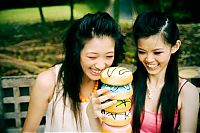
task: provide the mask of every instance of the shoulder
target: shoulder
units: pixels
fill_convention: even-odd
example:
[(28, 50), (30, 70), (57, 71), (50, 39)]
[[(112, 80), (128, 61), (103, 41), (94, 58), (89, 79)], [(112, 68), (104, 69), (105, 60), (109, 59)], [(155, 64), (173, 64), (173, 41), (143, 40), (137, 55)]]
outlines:
[(38, 75), (33, 86), (33, 91), (37, 93), (40, 93), (49, 100), (53, 94), (54, 88), (56, 84), (57, 80), (56, 82), (56, 77), (55, 68), (53, 67), (51, 68), (50, 68), (47, 70), (43, 72), (42, 72), (39, 74)]
[(195, 94), (199, 94), (199, 92), (196, 86), (191, 83), (192, 82), (187, 81), (182, 87), (182, 89), (181, 93), (184, 95)]
[(56, 80), (56, 75), (54, 69), (55, 68), (51, 68), (47, 70), (43, 72), (42, 72), (38, 75), (36, 79), (36, 83), (41, 86), (46, 88), (47, 87), (51, 87), (53, 84), (54, 86), (54, 84)]
[(181, 100), (182, 102), (186, 101), (190, 102), (189, 101), (193, 102), (197, 101), (195, 102), (199, 102), (199, 92), (196, 86), (192, 84), (192, 83), (188, 81), (189, 82), (186, 82), (183, 86), (180, 94)]

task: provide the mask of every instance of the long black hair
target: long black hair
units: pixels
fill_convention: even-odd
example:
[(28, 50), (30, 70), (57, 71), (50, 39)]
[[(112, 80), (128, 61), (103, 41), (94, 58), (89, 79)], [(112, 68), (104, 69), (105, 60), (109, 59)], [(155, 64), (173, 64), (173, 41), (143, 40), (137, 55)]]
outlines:
[[(171, 16), (166, 13), (154, 11), (150, 11), (148, 12), (144, 12), (138, 15), (138, 16), (135, 21), (133, 28), (133, 37), (136, 44), (140, 38), (149, 37), (156, 34), (160, 33), (162, 38), (167, 44), (171, 45), (171, 47), (175, 45), (177, 40), (179, 40), (179, 31), (175, 21)], [(178, 64), (177, 57), (178, 59), (179, 49), (177, 52), (171, 55), (167, 68), (165, 76), (165, 83), (162, 89), (157, 107), (157, 114), (159, 106), (161, 106), (162, 121), (161, 128), (161, 132), (171, 133), (174, 132), (174, 119), (175, 111), (177, 110), (178, 92)], [(133, 99), (134, 103), (133, 124), (133, 130), (134, 132), (138, 132), (141, 127), (140, 122), (145, 103), (145, 99), (147, 88), (147, 79), (148, 73), (143, 65), (139, 60), (137, 55), (137, 68), (134, 74), (133, 87), (134, 85), (134, 95)]]
[(80, 91), (80, 86), (82, 81), (83, 73), (84, 75), (82, 68), (80, 64), (80, 55), (81, 51), (84, 47), (85, 43), (89, 40), (93, 39), (94, 37), (98, 37), (107, 36), (112, 38), (115, 42), (115, 47), (114, 60), (112, 65), (116, 65), (120, 62), (121, 62), (124, 57), (124, 52), (123, 45), (124, 43), (122, 34), (119, 26), (115, 21), (108, 13), (102, 12), (98, 12), (94, 14), (89, 13), (85, 15), (85, 16), (75, 21), (71, 26), (66, 32), (63, 43), (65, 52), (65, 57), (59, 72), (58, 79), (58, 83), (62, 82), (64, 92), (63, 93), (63, 100), (65, 105), (66, 96), (67, 97), (69, 97), (70, 102), (72, 111), (73, 111), (76, 122), (76, 124), (79, 117), (81, 120), (81, 112), (79, 95)]

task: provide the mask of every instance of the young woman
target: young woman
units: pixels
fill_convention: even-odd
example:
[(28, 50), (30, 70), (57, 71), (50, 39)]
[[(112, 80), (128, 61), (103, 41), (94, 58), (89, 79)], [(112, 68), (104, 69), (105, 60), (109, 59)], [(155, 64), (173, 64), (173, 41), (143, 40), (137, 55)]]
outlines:
[[(153, 12), (145, 12), (140, 14), (137, 18), (134, 24), (133, 29), (134, 40), (137, 45), (137, 68), (133, 75), (133, 83), (134, 95), (132, 99), (133, 103), (132, 110), (132, 132), (156, 133), (163, 132), (169, 133), (176, 132), (178, 128), (181, 132), (196, 132), (198, 115), (199, 105), (199, 93), (196, 87), (192, 84), (186, 80), (179, 77), (178, 74), (178, 56), (181, 44), (181, 42), (179, 39), (179, 31), (174, 19), (165, 13), (151, 11)], [(110, 98), (111, 94), (102, 96), (100, 95), (108, 91), (100, 89), (101, 90), (97, 90), (97, 94), (93, 96), (91, 104), (89, 104), (88, 109), (90, 121), (99, 126), (100, 121), (96, 121), (93, 119), (94, 115), (97, 117), (105, 117), (99, 112), (103, 109), (114, 104), (115, 101), (108, 102), (105, 104), (99, 104), (102, 102)], [(97, 130), (102, 130), (100, 129), (94, 129)]]
[(120, 30), (119, 26), (109, 14), (101, 12), (98, 12), (94, 14), (87, 14), (82, 18), (76, 21), (68, 30), (64, 40), (65, 56), (64, 61), (60, 64), (58, 64), (51, 68), (46, 71), (39, 74), (33, 87), (31, 93), (29, 106), (27, 115), (24, 126), (22, 132), (36, 132), (43, 116), (46, 112), (46, 119), (45, 132), (90, 132), (91, 130), (86, 112), (86, 107), (90, 99), (91, 95), (98, 87), (98, 80), (99, 80), (101, 71), (110, 66), (115, 65), (119, 62), (124, 58), (123, 41), (123, 37)]

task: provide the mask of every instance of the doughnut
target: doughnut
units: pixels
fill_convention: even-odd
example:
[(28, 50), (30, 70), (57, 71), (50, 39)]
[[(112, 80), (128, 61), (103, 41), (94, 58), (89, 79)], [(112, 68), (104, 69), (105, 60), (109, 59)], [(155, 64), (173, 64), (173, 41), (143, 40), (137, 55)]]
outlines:
[(111, 85), (114, 86), (120, 86), (128, 84), (132, 82), (133, 78), (132, 72), (128, 69), (123, 67), (110, 67), (106, 68), (106, 69), (102, 71), (100, 78), (101, 81), (105, 84)]
[(107, 125), (107, 124), (103, 122), (102, 125), (102, 132), (105, 133), (131, 133), (132, 132), (132, 128), (130, 123), (127, 125), (123, 126), (119, 126), (119, 127)]
[(130, 124), (131, 120), (131, 113), (129, 111), (121, 113), (116, 113), (108, 112), (104, 110), (102, 110), (102, 114), (106, 115), (102, 118), (102, 121), (109, 125), (114, 126), (124, 126)]
[[(117, 103), (105, 109), (105, 111), (109, 112), (120, 113), (125, 112), (130, 110), (131, 106), (131, 99), (129, 98), (130, 99), (118, 100), (117, 99)], [(106, 101), (104, 102), (112, 101), (110, 99)]]
[[(102, 121), (102, 131), (104, 132), (113, 133), (120, 132), (131, 133), (132, 129), (131, 125), (130, 124), (132, 117), (130, 111), (129, 111), (131, 107), (131, 97), (133, 94), (133, 90), (131, 82), (132, 82), (133, 78), (132, 72), (128, 69), (123, 67), (110, 67), (108, 68), (107, 68), (101, 72), (100, 79), (103, 84), (102, 83), (101, 89), (109, 88), (110, 90), (108, 93), (112, 93), (116, 94), (115, 96), (110, 99), (109, 99), (102, 103), (108, 102), (112, 100), (117, 100), (117, 103), (111, 106), (106, 108), (100, 112), (105, 116), (101, 119)], [(106, 95), (107, 93), (106, 93), (102, 95)]]
[(105, 84), (102, 84), (101, 88), (103, 89), (105, 88), (109, 88), (111, 93), (115, 93), (117, 95), (111, 98), (117, 100), (121, 100), (129, 98), (133, 95), (133, 91), (131, 83), (121, 86), (113, 86)]

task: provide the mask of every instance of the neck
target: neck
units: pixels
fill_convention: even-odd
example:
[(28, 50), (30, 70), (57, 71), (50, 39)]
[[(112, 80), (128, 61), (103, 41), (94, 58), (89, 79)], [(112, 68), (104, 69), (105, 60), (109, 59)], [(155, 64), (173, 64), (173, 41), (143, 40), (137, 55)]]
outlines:
[(81, 94), (85, 95), (90, 94), (90, 93), (92, 90), (95, 84), (95, 81), (92, 80), (88, 81), (82, 82), (80, 90)]
[(156, 79), (153, 80), (147, 79), (147, 95), (146, 96), (150, 99), (154, 99), (155, 97), (155, 95), (160, 95), (160, 93), (164, 85), (164, 80), (159, 79), (161, 80), (154, 80)]
[(159, 86), (164, 85), (165, 79), (164, 81), (164, 77), (160, 77), (150, 76), (147, 78), (147, 85), (149, 85), (155, 88), (159, 88)]
[(98, 81), (93, 81), (91, 80), (90, 82), (82, 84), (80, 90), (80, 94), (79, 94), (81, 102), (89, 102), (90, 99), (92, 95), (92, 93), (96, 91), (98, 87)]

